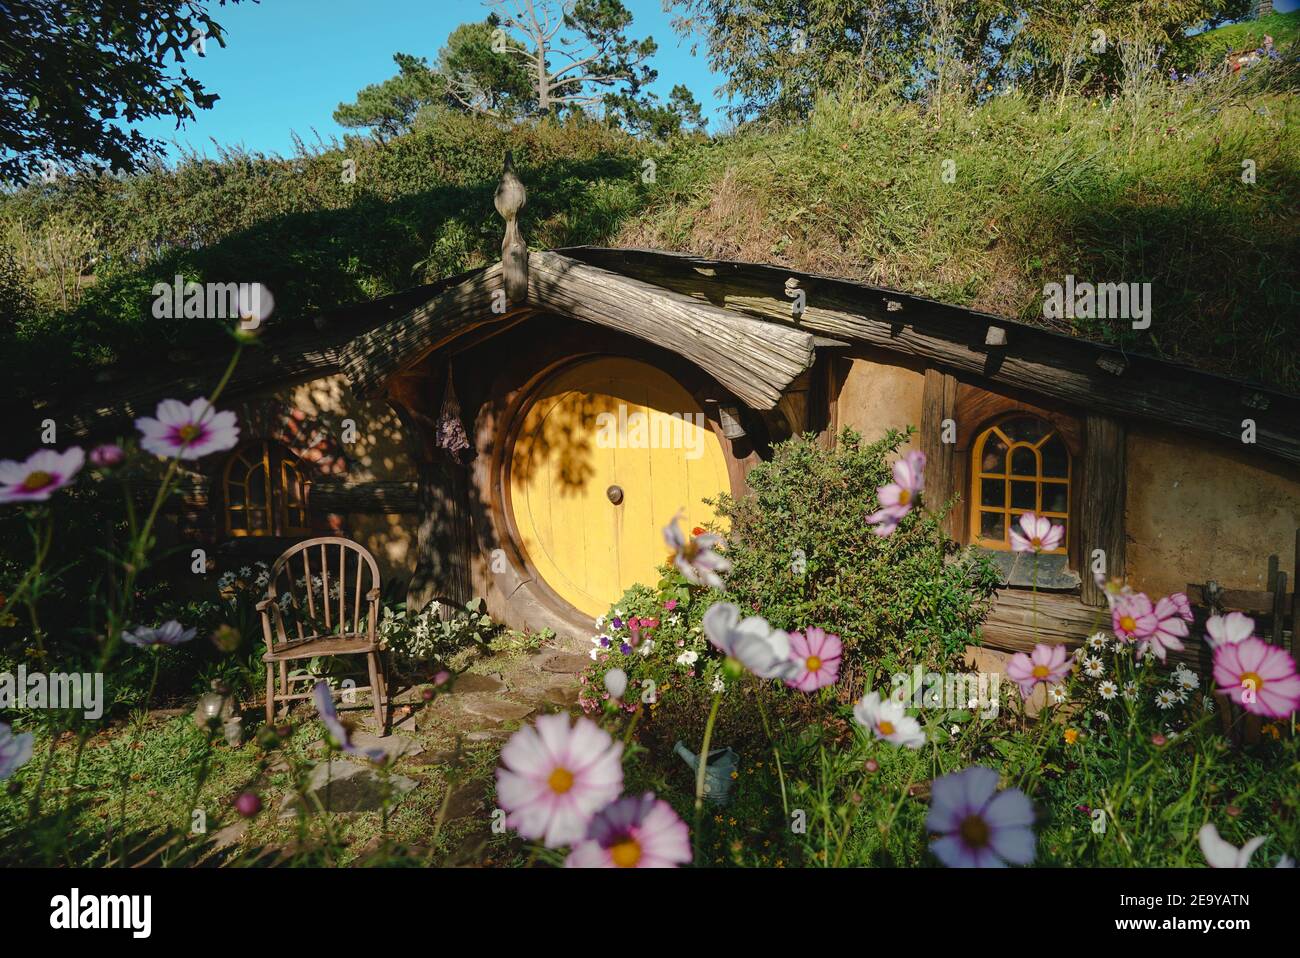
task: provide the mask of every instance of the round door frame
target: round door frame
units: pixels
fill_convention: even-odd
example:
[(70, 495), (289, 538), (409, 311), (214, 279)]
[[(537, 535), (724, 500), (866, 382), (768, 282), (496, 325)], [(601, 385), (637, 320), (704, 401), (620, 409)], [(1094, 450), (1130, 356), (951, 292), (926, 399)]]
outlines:
[(551, 616), (571, 630), (590, 633), (594, 625), (589, 618), (556, 592), (535, 567), (524, 549), (514, 514), (509, 487), (509, 471), (522, 417), (547, 383), (570, 368), (595, 359), (620, 358), (643, 363), (664, 372), (690, 395), (706, 414), (706, 420), (720, 444), (727, 469), (731, 495), (736, 496), (745, 492), (741, 460), (736, 457), (731, 441), (723, 435), (720, 423), (708, 414), (707, 400), (727, 395), (725, 389), (685, 360), (665, 362), (660, 358), (635, 349), (593, 349), (552, 359), (533, 372), (521, 386), (501, 396), (500, 415), (494, 415), (491, 461), (489, 465), (490, 485), (489, 511), (496, 528), (496, 540), (515, 570), (519, 583), (514, 592), (525, 591)]

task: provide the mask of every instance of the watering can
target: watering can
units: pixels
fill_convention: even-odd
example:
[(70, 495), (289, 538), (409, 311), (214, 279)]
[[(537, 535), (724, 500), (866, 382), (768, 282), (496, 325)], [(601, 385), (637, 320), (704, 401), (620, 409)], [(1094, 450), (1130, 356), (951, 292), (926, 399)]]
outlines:
[[(729, 801), (733, 780), (732, 775), (739, 763), (739, 755), (729, 747), (723, 747), (709, 752), (705, 770), (703, 793), (705, 799), (719, 805), (724, 805)], [(679, 740), (673, 749), (693, 771), (698, 771), (699, 757), (691, 751)]]

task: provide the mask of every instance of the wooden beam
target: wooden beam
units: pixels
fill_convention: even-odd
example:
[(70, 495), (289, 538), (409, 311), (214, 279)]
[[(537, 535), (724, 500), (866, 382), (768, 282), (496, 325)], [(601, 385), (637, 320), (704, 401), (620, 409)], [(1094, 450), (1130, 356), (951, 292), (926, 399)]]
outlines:
[[(994, 382), (1048, 396), (1116, 417), (1154, 420), (1240, 444), (1243, 417), (1256, 420), (1256, 449), (1293, 462), (1300, 462), (1300, 396), (1188, 367), (960, 307), (850, 281), (796, 273), (808, 300), (797, 326), (820, 334), (866, 343)], [(719, 307), (793, 325), (784, 288), (792, 270), (643, 250), (613, 250), (584, 247), (564, 250), (565, 255), (700, 299)], [(1008, 330), (1008, 345), (989, 347), (982, 340), (990, 322)], [(1243, 411), (1240, 398), (1245, 386), (1267, 400), (1265, 409)]]
[(348, 482), (313, 482), (310, 488), (309, 507), (313, 512), (338, 513), (412, 514), (417, 512), (418, 485), (416, 481), (390, 481)]
[(354, 393), (362, 397), (375, 394), (389, 377), (400, 370), (414, 364), (438, 348), (479, 325), (504, 321), (511, 314), (506, 299), (502, 265), (498, 263), (465, 280), (461, 284), (446, 290), (397, 319), (357, 336), (339, 351), (340, 366), (347, 375)]
[(1086, 418), (1082, 478), (1071, 483), (1072, 495), (1078, 496), (1079, 535), (1081, 557), (1082, 599), (1089, 605), (1102, 608), (1107, 605), (1104, 591), (1097, 586), (1092, 571), (1093, 551), (1104, 550), (1106, 575), (1110, 579), (1124, 576), (1126, 568), (1125, 503), (1126, 481), (1126, 430), (1123, 422), (1107, 416), (1090, 414)]
[[(952, 497), (961, 495), (960, 480), (962, 473), (957, 455), (955, 429), (952, 442), (944, 443), (944, 420), (956, 420), (957, 392), (958, 383), (955, 376), (930, 367), (925, 371), (920, 429), (920, 446), (926, 457), (924, 495), (929, 509), (941, 509)], [(958, 538), (960, 510), (959, 504), (954, 504), (943, 524), (945, 532), (952, 538)]]
[(532, 252), (529, 264), (529, 302), (535, 306), (622, 331), (676, 352), (703, 368), (745, 403), (758, 410), (773, 409), (790, 383), (811, 366), (814, 354), (812, 334), (792, 327), (765, 322), (697, 302), (686, 296), (550, 252)]

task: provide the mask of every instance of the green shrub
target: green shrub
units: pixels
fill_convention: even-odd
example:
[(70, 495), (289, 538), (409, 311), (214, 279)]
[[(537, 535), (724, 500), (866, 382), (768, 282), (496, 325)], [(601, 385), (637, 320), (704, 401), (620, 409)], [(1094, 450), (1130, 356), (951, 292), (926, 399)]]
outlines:
[(733, 567), (727, 578), (727, 597), (743, 609), (762, 614), (774, 625), (791, 630), (817, 626), (839, 635), (845, 643), (845, 665), (882, 667), (888, 673), (918, 664), (941, 667), (974, 641), (998, 579), (990, 563), (973, 552), (961, 549), (943, 534), (937, 511), (944, 503), (928, 503), (929, 510), (914, 510), (888, 538), (875, 535), (864, 520), (878, 508), (876, 488), (891, 481), (891, 462), (910, 434), (893, 430), (877, 442), (864, 445), (856, 432), (845, 428), (834, 449), (825, 449), (810, 435), (776, 445), (771, 458), (747, 474), (753, 494), (739, 499), (724, 495), (716, 502), (718, 514), (729, 523), (727, 555)]

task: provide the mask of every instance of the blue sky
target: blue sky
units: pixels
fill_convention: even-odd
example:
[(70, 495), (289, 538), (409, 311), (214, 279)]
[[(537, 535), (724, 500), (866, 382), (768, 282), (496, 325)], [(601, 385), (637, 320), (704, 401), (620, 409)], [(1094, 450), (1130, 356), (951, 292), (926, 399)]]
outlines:
[[(173, 122), (154, 120), (137, 125), (141, 131), (168, 144), (168, 155), (175, 158), (174, 140), (212, 156), (211, 140), (269, 153), (292, 154), (292, 131), (314, 143), (316, 130), (325, 140), (344, 132), (330, 117), (338, 103), (351, 100), (362, 86), (387, 79), (397, 71), (391, 57), (398, 51), (434, 59), (449, 33), (460, 23), (483, 19), (489, 10), (478, 0), (265, 0), (255, 3), (245, 1), (237, 6), (211, 6), (216, 20), (226, 29), (227, 47), (208, 42), (205, 57), (187, 56), (187, 67), (219, 100), (178, 132)], [(634, 16), (632, 37), (652, 36), (660, 46), (652, 64), (660, 73), (653, 90), (665, 98), (672, 85), (685, 82), (703, 106), (713, 131), (723, 124), (725, 105), (714, 93), (723, 78), (709, 70), (703, 54), (692, 56), (689, 43), (676, 36), (660, 0), (623, 0)], [(1275, 8), (1284, 12), (1300, 7), (1300, 0), (1276, 0)]]
[[(434, 59), (450, 32), (461, 23), (485, 19), (489, 9), (477, 0), (266, 0), (209, 8), (226, 33), (226, 48), (209, 41), (205, 56), (186, 55), (186, 68), (221, 99), (178, 132), (173, 121), (151, 121), (137, 125), (144, 134), (169, 142), (168, 154), (175, 157), (172, 139), (212, 156), (211, 140), (289, 156), (293, 151), (291, 131), (314, 143), (313, 129), (326, 139), (344, 132), (330, 117), (338, 103), (351, 100), (360, 88), (396, 74), (392, 56), (398, 51)], [(624, 0), (634, 16), (632, 37), (652, 36), (660, 46), (652, 64), (661, 74), (653, 89), (664, 98), (675, 83), (685, 83), (702, 103), (713, 130), (722, 120), (724, 104), (713, 94), (722, 79), (709, 70), (703, 55), (691, 56), (689, 43), (679, 41), (659, 0)]]

